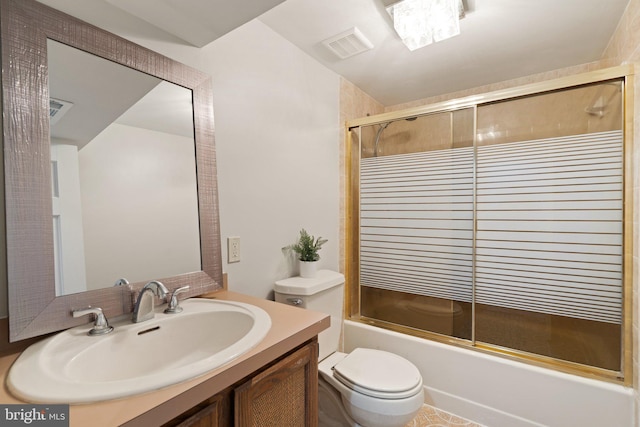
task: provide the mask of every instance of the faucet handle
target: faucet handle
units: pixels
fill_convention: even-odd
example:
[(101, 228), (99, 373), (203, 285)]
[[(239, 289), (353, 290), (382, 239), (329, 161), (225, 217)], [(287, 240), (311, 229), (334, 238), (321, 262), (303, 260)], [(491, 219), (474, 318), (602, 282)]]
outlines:
[(183, 308), (179, 304), (177, 296), (178, 294), (183, 293), (189, 290), (189, 286), (184, 286), (174, 290), (171, 295), (169, 299), (167, 308), (163, 312), (169, 314), (174, 314), (182, 312)]
[(115, 287), (120, 286), (129, 285), (129, 281), (125, 278), (120, 278), (115, 282), (113, 286)]
[(95, 317), (94, 327), (88, 332), (88, 335), (93, 336), (98, 336), (107, 334), (113, 331), (114, 328), (108, 324), (108, 321), (106, 317), (103, 313), (101, 308), (97, 307), (92, 307), (90, 306), (85, 309), (79, 310), (73, 310), (71, 315), (75, 318), (80, 317), (87, 315), (94, 315)]

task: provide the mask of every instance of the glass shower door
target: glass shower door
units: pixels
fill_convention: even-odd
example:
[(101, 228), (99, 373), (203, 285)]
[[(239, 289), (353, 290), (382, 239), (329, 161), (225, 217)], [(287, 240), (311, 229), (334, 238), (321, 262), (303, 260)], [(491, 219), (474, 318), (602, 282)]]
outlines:
[(473, 121), (452, 131), (454, 122), (461, 123), (474, 117), (470, 109), (383, 123), (369, 127), (362, 138), (360, 168), (360, 215), (359, 222), (361, 315), (393, 324), (465, 339), (471, 339), (472, 266), (473, 258), (473, 191), (474, 172)]
[(623, 79), (612, 80), (545, 92), (359, 127), (358, 147), (355, 222), (357, 296), (351, 295), (351, 313), (365, 321), (404, 332), (575, 369), (617, 377), (623, 372), (624, 290), (630, 275), (624, 275), (625, 209), (623, 110)]
[(623, 151), (621, 81), (615, 81), (478, 106), (476, 278), (475, 287), (476, 341), (615, 371), (621, 371), (623, 218)]

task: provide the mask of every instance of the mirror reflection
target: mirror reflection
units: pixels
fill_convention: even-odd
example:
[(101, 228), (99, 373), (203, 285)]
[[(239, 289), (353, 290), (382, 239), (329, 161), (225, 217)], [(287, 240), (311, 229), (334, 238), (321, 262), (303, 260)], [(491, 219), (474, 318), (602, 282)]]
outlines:
[(48, 40), (48, 56), (50, 103), (53, 216), (56, 296), (113, 286), (118, 279), (125, 278), (132, 282), (165, 277), (201, 270), (192, 96), (191, 90), (167, 82), (54, 41)]

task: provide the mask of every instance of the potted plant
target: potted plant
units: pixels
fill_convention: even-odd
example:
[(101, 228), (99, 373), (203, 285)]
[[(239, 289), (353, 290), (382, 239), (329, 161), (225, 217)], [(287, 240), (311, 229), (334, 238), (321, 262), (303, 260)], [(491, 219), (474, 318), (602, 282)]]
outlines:
[(300, 276), (304, 278), (312, 278), (315, 276), (317, 269), (317, 263), (320, 259), (319, 252), (323, 244), (329, 240), (319, 237), (316, 239), (313, 235), (309, 235), (305, 229), (301, 229), (298, 241), (294, 244), (287, 247), (296, 253), (300, 262)]

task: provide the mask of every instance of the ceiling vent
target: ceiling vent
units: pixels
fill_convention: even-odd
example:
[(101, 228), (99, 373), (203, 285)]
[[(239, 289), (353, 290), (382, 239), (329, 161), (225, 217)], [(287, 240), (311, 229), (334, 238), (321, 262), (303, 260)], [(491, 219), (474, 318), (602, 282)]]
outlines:
[(50, 126), (51, 126), (58, 122), (68, 111), (74, 104), (68, 101), (59, 100), (54, 98), (50, 98)]
[(373, 44), (355, 27), (323, 41), (322, 43), (337, 56), (341, 59), (345, 59), (369, 50), (373, 48)]

